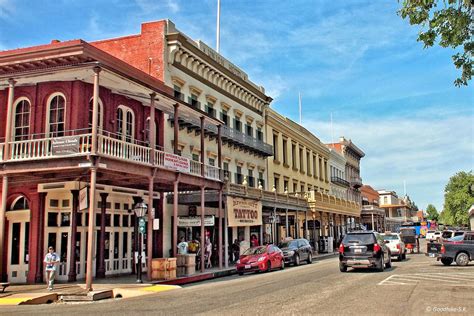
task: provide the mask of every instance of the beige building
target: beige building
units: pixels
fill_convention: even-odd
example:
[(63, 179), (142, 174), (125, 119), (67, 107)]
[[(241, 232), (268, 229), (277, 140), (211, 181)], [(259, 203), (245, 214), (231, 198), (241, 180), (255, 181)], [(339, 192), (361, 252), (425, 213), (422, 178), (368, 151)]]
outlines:
[[(307, 201), (308, 209), (302, 213), (292, 208), (276, 207), (276, 213), (281, 214), (279, 223), (276, 228), (277, 237), (305, 237), (322, 252), (331, 251), (337, 239), (347, 228), (348, 223), (353, 223), (360, 215), (360, 204), (353, 201), (349, 201), (344, 197), (330, 194), (331, 188), (330, 149), (326, 146), (314, 135), (302, 126), (271, 109), (267, 109), (265, 118), (267, 142), (273, 145), (274, 156), (267, 159), (268, 181), (275, 191), (291, 197), (302, 197)], [(344, 158), (340, 157), (339, 163), (334, 163), (340, 169), (345, 167)]]

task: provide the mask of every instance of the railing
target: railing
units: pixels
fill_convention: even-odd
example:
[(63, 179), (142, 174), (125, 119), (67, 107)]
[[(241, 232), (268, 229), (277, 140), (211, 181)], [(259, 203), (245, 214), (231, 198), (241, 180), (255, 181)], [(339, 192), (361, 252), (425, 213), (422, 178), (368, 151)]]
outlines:
[(331, 182), (340, 184), (348, 187), (349, 185), (350, 187), (350, 183), (347, 181), (339, 177), (333, 177), (335, 176), (331, 177)]
[[(69, 136), (36, 138), (36, 135), (31, 135), (31, 139), (10, 142), (8, 153), (5, 150), (5, 143), (0, 143), (0, 161), (24, 161), (81, 156), (90, 154), (92, 147), (92, 133), (81, 134), (77, 134), (77, 131), (68, 131), (63, 133)], [(151, 149), (147, 144), (136, 141), (130, 142), (125, 141), (110, 133), (101, 132), (97, 137), (97, 154), (115, 159), (128, 161), (140, 164), (157, 166), (162, 168), (169, 169), (191, 174), (198, 176), (202, 176), (202, 164), (185, 157), (173, 154), (157, 149), (154, 152), (153, 161), (151, 158)], [(221, 180), (220, 168), (208, 165), (204, 165), (204, 177), (214, 180)]]
[(351, 180), (351, 185), (355, 186), (353, 187), (358, 187), (362, 186), (362, 179), (359, 177), (352, 177)]

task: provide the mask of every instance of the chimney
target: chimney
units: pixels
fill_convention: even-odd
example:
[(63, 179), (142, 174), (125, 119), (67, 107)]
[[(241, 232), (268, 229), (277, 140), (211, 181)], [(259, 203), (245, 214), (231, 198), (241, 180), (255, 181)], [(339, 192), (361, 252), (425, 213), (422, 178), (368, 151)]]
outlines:
[(51, 44), (54, 44), (62, 42), (61, 41), (56, 39), (52, 39), (54, 40), (51, 40)]

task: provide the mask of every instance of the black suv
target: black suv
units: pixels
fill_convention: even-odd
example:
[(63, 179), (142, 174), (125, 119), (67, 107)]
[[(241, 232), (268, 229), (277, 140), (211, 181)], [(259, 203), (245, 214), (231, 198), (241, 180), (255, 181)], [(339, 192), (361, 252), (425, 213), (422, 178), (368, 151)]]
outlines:
[(369, 268), (374, 267), (381, 272), (386, 268), (391, 268), (391, 258), (390, 251), (383, 238), (379, 233), (370, 231), (357, 231), (355, 232), (350, 232), (345, 235), (339, 247), (339, 267), (341, 272), (346, 272), (348, 267), (358, 268), (363, 267)]
[(280, 243), (278, 247), (283, 251), (283, 255), (284, 257), (285, 263), (292, 263), (297, 266), (301, 261), (305, 260), (308, 264), (312, 263), (312, 246), (310, 245), (308, 240), (304, 239), (293, 239)]

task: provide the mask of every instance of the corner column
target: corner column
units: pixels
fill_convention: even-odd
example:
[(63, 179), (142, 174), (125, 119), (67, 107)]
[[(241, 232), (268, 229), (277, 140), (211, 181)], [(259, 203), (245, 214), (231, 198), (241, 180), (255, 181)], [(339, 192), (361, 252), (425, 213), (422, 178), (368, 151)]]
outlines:
[(222, 208), (223, 196), (223, 192), (222, 187), (219, 191), (219, 195), (218, 202), (219, 203), (218, 208), (218, 215), (219, 219), (218, 230), (218, 252), (219, 264), (219, 268), (222, 269), (223, 265), (223, 240), (222, 236), (223, 228)]
[(37, 240), (38, 254), (36, 270), (35, 277), (35, 283), (43, 283), (43, 265), (44, 243), (44, 230), (45, 220), (44, 222), (45, 216), (45, 205), (46, 197), (47, 193), (43, 192), (40, 192), (38, 202), (38, 231)]
[(97, 146), (98, 142), (97, 137), (98, 133), (99, 107), (99, 74), (102, 68), (98, 67), (93, 67), (94, 75), (93, 98), (93, 105), (92, 128), (92, 139), (91, 154), (94, 155), (97, 153)]
[(205, 177), (205, 141), (204, 128), (205, 120), (204, 116), (201, 116), (200, 119), (201, 126), (200, 127), (200, 140), (201, 160), (201, 176), (204, 177)]
[(8, 178), (5, 174), (2, 179), (2, 191), (0, 211), (0, 280), (2, 280), (5, 274), (6, 270), (4, 264), (5, 259), (4, 255), (6, 252), (4, 248), (5, 242), (5, 217), (7, 204), (8, 188)]
[(68, 282), (72, 282), (76, 281), (77, 272), (76, 269), (76, 245), (77, 223), (77, 215), (79, 200), (79, 190), (71, 190), (72, 198), (72, 203), (71, 226), (71, 235), (70, 256), (69, 269), (68, 278)]
[[(14, 90), (16, 81), (12, 80), (14, 79), (9, 79), (8, 82), (9, 91), (8, 89), (7, 117), (5, 127), (5, 143), (4, 147), (3, 160), (5, 161), (9, 159), (10, 155), (10, 147), (12, 127), (12, 122), (14, 94)], [(2, 231), (2, 235), (3, 233), (5, 231)]]
[(154, 190), (154, 178), (152, 175), (149, 179), (148, 206), (148, 211), (147, 218), (148, 216), (147, 235), (147, 276), (148, 280), (151, 280), (152, 272), (151, 265), (152, 267), (153, 249), (153, 221), (154, 217), (153, 210), (153, 204), (154, 198), (153, 200)]
[(179, 110), (178, 112), (179, 104), (177, 103), (175, 104), (174, 105), (174, 138), (173, 142), (174, 146), (174, 154), (178, 155), (178, 146), (179, 138), (178, 140), (179, 128), (179, 122), (178, 118)]
[(205, 268), (205, 241), (206, 241), (205, 234), (205, 228), (204, 224), (205, 216), (205, 186), (201, 187), (201, 272), (204, 272)]
[[(150, 162), (153, 166), (155, 164), (155, 160), (156, 140), (156, 134), (155, 113), (155, 100), (156, 94), (151, 92), (150, 97), (150, 123), (149, 127), (150, 133), (149, 137), (150, 143)], [(149, 209), (150, 211), (152, 206), (150, 206)]]
[(95, 167), (90, 170), (91, 175), (90, 179), (89, 206), (88, 214), (89, 212), (88, 235), (87, 250), (86, 285), (86, 291), (93, 291), (92, 284), (93, 258), (94, 230), (94, 213), (96, 201), (96, 186), (97, 170)]
[(178, 221), (178, 187), (179, 181), (178, 179), (174, 182), (173, 195), (173, 236), (172, 251), (173, 257), (176, 257), (177, 253), (177, 248), (178, 240), (177, 242), (178, 230), (178, 225), (177, 227)]
[(96, 278), (105, 278), (105, 242), (105, 233), (106, 209), (106, 205), (107, 201), (108, 193), (100, 193), (101, 201), (101, 226), (99, 244), (98, 256), (99, 264), (96, 275)]

